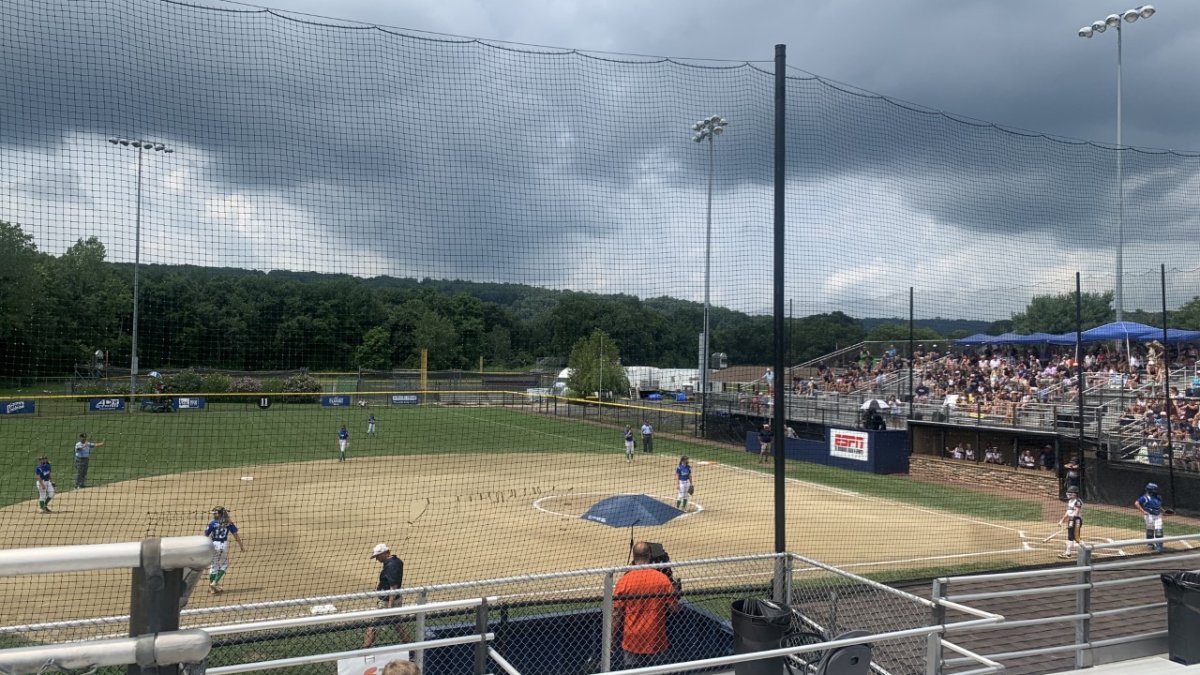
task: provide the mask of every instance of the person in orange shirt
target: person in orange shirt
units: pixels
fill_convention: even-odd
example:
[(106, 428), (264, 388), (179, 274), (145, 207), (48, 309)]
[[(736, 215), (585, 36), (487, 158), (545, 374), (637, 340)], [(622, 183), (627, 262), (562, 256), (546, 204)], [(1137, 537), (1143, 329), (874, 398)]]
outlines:
[[(614, 631), (620, 630), (623, 634), (621, 641), (625, 668), (636, 668), (663, 663), (669, 646), (667, 635), (667, 616), (680, 610), (676, 590), (668, 576), (658, 569), (637, 569), (626, 573), (616, 584), (614, 598)], [(637, 542), (632, 549), (634, 565), (651, 564), (651, 549), (647, 542)]]

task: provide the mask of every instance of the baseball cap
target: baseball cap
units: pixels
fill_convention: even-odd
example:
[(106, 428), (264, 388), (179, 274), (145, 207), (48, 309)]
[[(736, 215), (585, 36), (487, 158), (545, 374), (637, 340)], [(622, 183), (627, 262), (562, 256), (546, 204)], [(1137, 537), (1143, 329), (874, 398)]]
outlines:
[(379, 543), (374, 547), (373, 552), (370, 557), (374, 558), (382, 554), (390, 551), (388, 545), (384, 543)]

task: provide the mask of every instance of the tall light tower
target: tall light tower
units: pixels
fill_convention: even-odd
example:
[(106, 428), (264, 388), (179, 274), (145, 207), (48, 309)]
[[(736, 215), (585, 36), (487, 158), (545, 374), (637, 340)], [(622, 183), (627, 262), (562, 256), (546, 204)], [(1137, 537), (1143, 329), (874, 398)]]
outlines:
[(112, 137), (107, 140), (112, 144), (121, 147), (131, 147), (137, 150), (137, 171), (135, 221), (135, 256), (133, 277), (132, 323), (131, 336), (130, 381), (129, 411), (132, 411), (137, 388), (138, 362), (139, 287), (142, 196), (143, 157), (144, 151), (161, 152), (165, 154), (173, 153), (174, 150), (161, 143)]
[(692, 127), (694, 133), (693, 140), (698, 143), (708, 140), (708, 169), (705, 256), (703, 326), (700, 341), (701, 407), (701, 431), (703, 431), (706, 417), (709, 391), (710, 356), (710, 328), (709, 324), (710, 304), (712, 209), (714, 176), (715, 138), (723, 133), (728, 121), (717, 115), (696, 122)]
[(1117, 321), (1123, 321), (1123, 255), (1124, 233), (1124, 200), (1122, 118), (1122, 21), (1132, 24), (1140, 18), (1147, 19), (1154, 15), (1156, 10), (1152, 5), (1144, 5), (1116, 14), (1111, 14), (1106, 17), (1080, 29), (1078, 35), (1084, 38), (1089, 38), (1110, 28), (1117, 29), (1117, 86), (1116, 129), (1118, 192), (1118, 234), (1115, 273), (1115, 312)]

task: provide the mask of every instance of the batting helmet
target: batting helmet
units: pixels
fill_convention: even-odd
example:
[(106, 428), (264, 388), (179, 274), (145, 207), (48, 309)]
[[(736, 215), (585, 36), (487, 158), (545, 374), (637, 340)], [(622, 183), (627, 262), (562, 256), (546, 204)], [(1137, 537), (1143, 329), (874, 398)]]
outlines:
[(1151, 482), (1145, 486), (1145, 491), (1148, 493), (1157, 493), (1160, 487), (1155, 483)]
[(1068, 494), (1079, 494), (1079, 487), (1074, 485), (1070, 485), (1072, 486), (1067, 487), (1066, 492)]

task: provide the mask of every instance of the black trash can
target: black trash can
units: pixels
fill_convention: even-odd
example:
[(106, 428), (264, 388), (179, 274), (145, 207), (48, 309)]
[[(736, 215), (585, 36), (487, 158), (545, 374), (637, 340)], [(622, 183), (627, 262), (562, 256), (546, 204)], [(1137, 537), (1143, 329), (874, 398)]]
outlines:
[(1168, 607), (1168, 656), (1171, 661), (1187, 665), (1200, 664), (1200, 640), (1195, 639), (1200, 633), (1200, 572), (1174, 572), (1161, 575)]
[[(731, 621), (733, 632), (734, 653), (739, 654), (778, 649), (791, 624), (791, 611), (789, 607), (764, 599), (741, 599), (733, 602), (731, 609)], [(736, 675), (780, 675), (783, 668), (783, 661), (781, 657), (736, 663), (734, 671)]]

